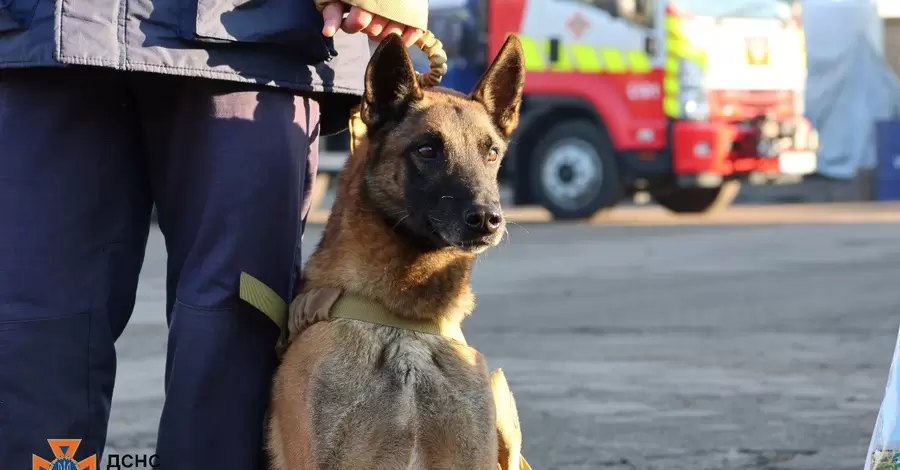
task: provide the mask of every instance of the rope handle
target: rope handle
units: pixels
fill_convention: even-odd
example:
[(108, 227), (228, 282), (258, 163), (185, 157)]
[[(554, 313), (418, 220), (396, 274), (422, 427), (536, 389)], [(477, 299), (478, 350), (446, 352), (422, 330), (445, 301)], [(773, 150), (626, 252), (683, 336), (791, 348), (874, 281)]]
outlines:
[(438, 86), (448, 70), (447, 62), (448, 58), (442, 44), (431, 31), (426, 31), (424, 35), (414, 44), (421, 49), (426, 55), (430, 63), (430, 69), (424, 73), (418, 73), (419, 84), (424, 88)]
[[(448, 58), (441, 42), (436, 38), (432, 32), (426, 30), (423, 36), (415, 43), (427, 56), (430, 62), (430, 70), (424, 73), (417, 73), (421, 87), (430, 87), (437, 86), (448, 70), (447, 65)], [(393, 11), (394, 15), (389, 14), (392, 10), (386, 7), (387, 1), (380, 5), (377, 1), (369, 2), (333, 0), (314, 0), (315, 7), (321, 13), (330, 5), (336, 3), (342, 4), (344, 11), (351, 5), (365, 8), (373, 13), (380, 14), (394, 21), (399, 20), (403, 23), (396, 10)], [(407, 25), (421, 22), (423, 27), (427, 21), (427, 14), (422, 18), (412, 22), (413, 18), (407, 18)], [(383, 7), (381, 12), (375, 11), (379, 6)], [(400, 10), (408, 10), (404, 8)]]

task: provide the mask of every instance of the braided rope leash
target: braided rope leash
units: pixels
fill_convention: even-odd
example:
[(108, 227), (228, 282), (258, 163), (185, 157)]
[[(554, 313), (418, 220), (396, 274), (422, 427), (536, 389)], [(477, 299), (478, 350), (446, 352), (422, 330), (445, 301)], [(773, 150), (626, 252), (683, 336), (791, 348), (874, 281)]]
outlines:
[[(440, 40), (430, 31), (426, 31), (424, 35), (414, 44), (425, 53), (431, 66), (427, 72), (417, 74), (419, 85), (424, 88), (437, 87), (441, 82), (448, 69), (447, 63), (448, 57)], [(360, 108), (358, 104), (352, 109), (348, 125), (350, 136), (350, 152), (353, 153), (366, 133), (366, 127), (361, 118)]]
[(426, 31), (424, 35), (416, 42), (416, 46), (420, 48), (426, 55), (430, 63), (430, 67), (429, 71), (418, 75), (419, 83), (423, 88), (438, 86), (448, 69), (447, 63), (448, 59), (447, 55), (440, 40), (437, 39), (432, 32)]

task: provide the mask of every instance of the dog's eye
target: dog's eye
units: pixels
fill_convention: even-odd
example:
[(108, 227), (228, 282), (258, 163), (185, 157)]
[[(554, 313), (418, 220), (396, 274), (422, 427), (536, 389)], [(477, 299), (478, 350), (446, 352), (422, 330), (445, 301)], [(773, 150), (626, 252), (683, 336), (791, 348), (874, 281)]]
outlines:
[(491, 148), (488, 155), (487, 159), (489, 162), (493, 162), (497, 160), (498, 158), (498, 150), (495, 148)]
[(433, 159), (438, 155), (434, 148), (428, 145), (424, 145), (426, 146), (419, 147), (416, 152), (418, 156), (424, 159)]

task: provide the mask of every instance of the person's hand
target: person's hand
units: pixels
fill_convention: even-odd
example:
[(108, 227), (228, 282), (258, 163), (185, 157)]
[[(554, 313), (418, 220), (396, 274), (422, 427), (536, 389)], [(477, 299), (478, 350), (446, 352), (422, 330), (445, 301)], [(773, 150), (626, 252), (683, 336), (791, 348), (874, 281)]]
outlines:
[(398, 23), (379, 16), (355, 6), (349, 8), (349, 15), (343, 19), (344, 14), (349, 6), (340, 1), (335, 1), (325, 6), (322, 12), (324, 22), (323, 35), (332, 38), (339, 28), (347, 33), (357, 33), (362, 32), (368, 35), (373, 41), (381, 41), (390, 34), (396, 34), (400, 36), (407, 47), (413, 46), (417, 40), (425, 34), (422, 30)]

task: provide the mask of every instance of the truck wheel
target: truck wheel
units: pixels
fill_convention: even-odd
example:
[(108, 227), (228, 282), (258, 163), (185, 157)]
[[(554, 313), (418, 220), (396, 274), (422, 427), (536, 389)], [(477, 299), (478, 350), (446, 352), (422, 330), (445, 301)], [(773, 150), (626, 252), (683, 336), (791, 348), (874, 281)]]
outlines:
[(727, 208), (735, 199), (740, 189), (740, 181), (734, 180), (724, 181), (722, 186), (711, 188), (698, 188), (694, 187), (686, 188), (673, 185), (662, 188), (650, 188), (650, 194), (658, 204), (675, 213), (708, 213)]
[(611, 207), (618, 203), (620, 198), (619, 173), (612, 143), (605, 130), (587, 120), (561, 122), (553, 127), (538, 141), (529, 163), (530, 183), (536, 200), (553, 215), (554, 219), (574, 219), (589, 218), (599, 210)]

